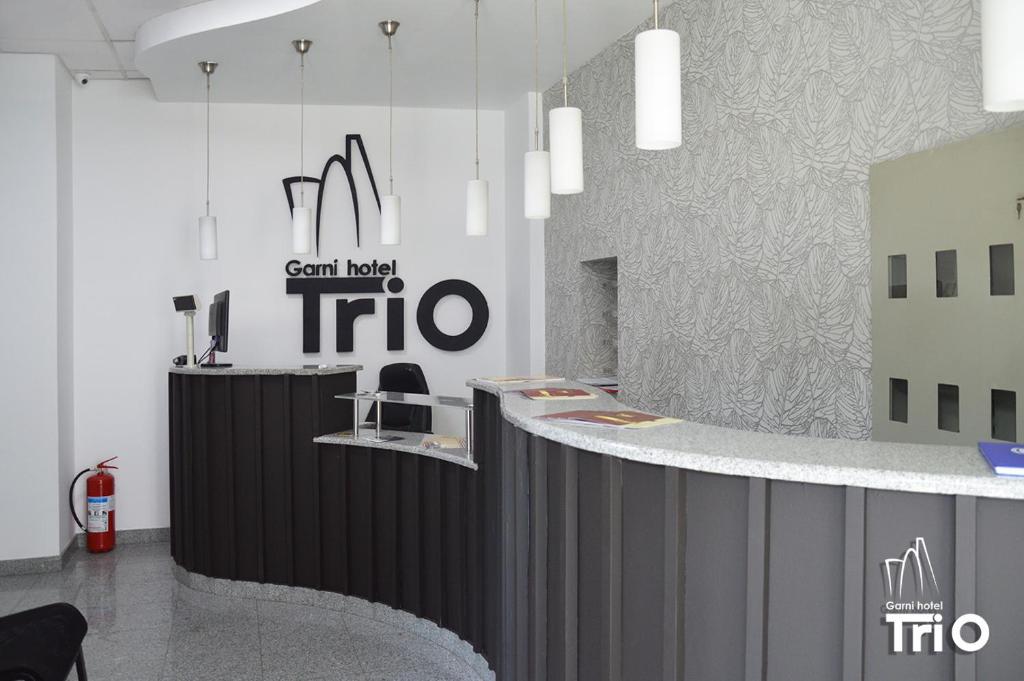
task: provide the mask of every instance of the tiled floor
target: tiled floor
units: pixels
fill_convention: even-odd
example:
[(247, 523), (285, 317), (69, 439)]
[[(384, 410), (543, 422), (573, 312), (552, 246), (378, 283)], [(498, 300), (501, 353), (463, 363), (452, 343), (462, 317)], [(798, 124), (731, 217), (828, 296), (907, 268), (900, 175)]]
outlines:
[(196, 681), (265, 679), (271, 681), (294, 679), (344, 681), (480, 681), (474, 672), (451, 652), (421, 637), (357, 615), (313, 607), (210, 595), (188, 589), (175, 582), (167, 543), (120, 547), (110, 554), (98, 555), (77, 552), (62, 573), (0, 577), (0, 615), (58, 601), (75, 603), (89, 621), (89, 633), (84, 646), (90, 681), (121, 680), (181, 680)]

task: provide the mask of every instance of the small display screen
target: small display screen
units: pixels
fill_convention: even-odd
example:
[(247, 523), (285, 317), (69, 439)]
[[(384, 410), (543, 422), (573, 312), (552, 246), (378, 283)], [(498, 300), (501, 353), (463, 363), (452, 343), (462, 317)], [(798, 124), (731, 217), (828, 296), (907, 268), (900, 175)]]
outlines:
[(179, 312), (190, 311), (197, 311), (197, 303), (194, 295), (187, 295), (185, 296), (175, 296), (173, 299), (175, 310)]

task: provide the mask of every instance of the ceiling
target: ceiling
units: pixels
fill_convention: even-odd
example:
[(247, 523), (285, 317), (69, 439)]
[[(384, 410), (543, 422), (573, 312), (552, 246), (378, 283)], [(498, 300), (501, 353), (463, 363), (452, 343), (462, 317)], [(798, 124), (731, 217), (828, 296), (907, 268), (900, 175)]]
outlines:
[(69, 72), (88, 72), (93, 79), (143, 78), (134, 65), (134, 34), (143, 23), (158, 16), (195, 3), (199, 0), (0, 0), (0, 52), (48, 53), (57, 55)]
[[(213, 79), (214, 101), (226, 102), (294, 103), (298, 97), (298, 56), (289, 43), (297, 37), (315, 41), (306, 61), (306, 102), (356, 105), (385, 104), (388, 92), (386, 42), (376, 23), (389, 18), (402, 22), (394, 41), (395, 105), (464, 108), (473, 106), (473, 0), (206, 0), (0, 0), (0, 51), (51, 52), (59, 55), (70, 71), (88, 71), (95, 78), (149, 77), (157, 98), (163, 101), (201, 101), (205, 95), (204, 79), (195, 63), (203, 59), (220, 62)], [(480, 0), (480, 103), (483, 108), (501, 108), (534, 87), (533, 42), (533, 0)], [(575, 69), (650, 17), (653, 5), (647, 0), (567, 0), (569, 18), (569, 69)], [(539, 79), (542, 90), (556, 83), (561, 75), (561, 3), (556, 0), (540, 0), (541, 62)]]

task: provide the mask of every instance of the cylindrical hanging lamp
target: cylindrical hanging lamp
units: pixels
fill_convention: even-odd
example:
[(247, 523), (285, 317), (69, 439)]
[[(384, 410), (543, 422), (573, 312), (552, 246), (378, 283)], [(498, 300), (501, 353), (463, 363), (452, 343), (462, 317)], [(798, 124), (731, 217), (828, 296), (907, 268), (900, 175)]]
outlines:
[(550, 156), (548, 152), (543, 150), (527, 151), (524, 158), (524, 204), (525, 218), (533, 220), (541, 220), (550, 218), (551, 193), (550, 176)]
[(210, 61), (202, 61), (197, 64), (206, 78), (206, 206), (205, 215), (201, 216), (198, 221), (200, 254), (201, 260), (218, 260), (218, 245), (217, 222), (216, 216), (210, 216), (210, 105), (211, 75), (215, 72), (218, 63)]
[(396, 195), (390, 194), (381, 197), (381, 224), (380, 243), (383, 245), (400, 245), (401, 241), (401, 198)]
[(534, 95), (535, 99), (534, 142), (534, 149), (525, 153), (524, 160), (524, 214), (527, 219), (548, 219), (550, 215), (550, 157), (547, 151), (544, 151), (540, 136), (539, 124), (543, 114), (543, 103), (539, 85), (539, 0), (534, 0), (534, 54), (535, 80)]
[(305, 183), (304, 168), (304, 78), (305, 56), (312, 44), (312, 40), (302, 39), (292, 41), (293, 48), (300, 54), (300, 177), (299, 181), (300, 189), (300, 203), (292, 210), (292, 249), (295, 254), (308, 254), (311, 249), (311, 237), (313, 220), (311, 208), (306, 207), (304, 201), (304, 187)]
[(681, 100), (680, 39), (678, 32), (659, 28), (659, 11), (658, 0), (654, 0), (654, 29), (639, 33), (635, 39), (635, 123), (636, 145), (639, 149), (652, 150), (663, 150), (679, 147), (682, 141)]
[(582, 113), (579, 108), (566, 106), (550, 109), (549, 114), (549, 123), (551, 171), (551, 190), (552, 194), (567, 195), (581, 193), (584, 189), (584, 179), (582, 157)]
[(1024, 38), (1020, 35), (1024, 25), (1024, 3), (1019, 0), (982, 0), (981, 13), (983, 70), (984, 109), (994, 112), (1008, 112), (1024, 110)]
[(488, 232), (488, 215), (489, 211), (488, 182), (480, 179), (479, 124), (479, 0), (475, 0), (474, 27), (474, 58), (475, 80), (475, 164), (476, 170), (475, 179), (468, 182), (467, 189), (466, 216), (466, 235), (471, 236), (485, 236)]
[(468, 181), (467, 188), (466, 219), (466, 235), (471, 236), (486, 236), (488, 231), (489, 195), (489, 183), (485, 180), (476, 179)]
[(381, 221), (380, 244), (385, 245), (399, 245), (401, 241), (401, 198), (394, 194), (393, 179), (393, 51), (392, 40), (397, 31), (400, 23), (394, 20), (379, 21), (379, 27), (388, 40), (389, 92), (388, 119), (388, 156), (389, 190), (388, 194), (381, 198)]
[(562, 56), (563, 74), (562, 80), (563, 90), (563, 106), (549, 110), (549, 132), (551, 168), (550, 179), (551, 193), (563, 195), (582, 193), (584, 188), (582, 145), (582, 111), (578, 108), (568, 106), (568, 28), (566, 0), (563, 0), (563, 52)]

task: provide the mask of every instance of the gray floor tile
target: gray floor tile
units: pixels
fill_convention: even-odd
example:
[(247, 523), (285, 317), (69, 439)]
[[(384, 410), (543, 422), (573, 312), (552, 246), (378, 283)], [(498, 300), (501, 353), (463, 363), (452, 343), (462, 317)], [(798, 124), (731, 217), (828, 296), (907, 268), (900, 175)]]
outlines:
[(275, 603), (259, 603), (259, 627), (263, 673), (266, 679), (305, 679), (326, 676), (356, 676), (367, 670), (353, 649), (352, 638), (344, 614), (315, 607)]
[(20, 600), (22, 595), (20, 592), (0, 592), (0, 617), (15, 612), (17, 604)]
[(21, 592), (22, 596), (16, 605), (17, 612), (54, 603), (63, 602), (74, 603), (79, 589), (78, 584), (55, 584), (49, 585), (34, 586)]
[(60, 600), (74, 603), (84, 614), (91, 629), (84, 646), (90, 678), (108, 681), (194, 681), (287, 680), (322, 681), (478, 681), (472, 670), (444, 647), (374, 619), (332, 609), (212, 595), (181, 587), (174, 578), (168, 544), (123, 546), (108, 554), (74, 553), (62, 572), (0, 578), (0, 615)]
[(39, 580), (41, 575), (35, 574), (30, 575), (17, 575), (0, 577), (0, 593), (4, 593), (16, 591), (22, 591), (35, 585)]
[(90, 678), (100, 680), (125, 680), (134, 679), (152, 681), (159, 679), (167, 650), (170, 631), (169, 625), (153, 629), (100, 633), (91, 633), (86, 637), (83, 646), (87, 668)]
[(172, 608), (171, 634), (162, 675), (162, 679), (261, 679), (259, 634), (254, 603), (238, 603), (231, 599), (208, 597), (201, 604), (188, 597), (177, 599)]

